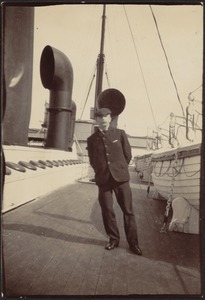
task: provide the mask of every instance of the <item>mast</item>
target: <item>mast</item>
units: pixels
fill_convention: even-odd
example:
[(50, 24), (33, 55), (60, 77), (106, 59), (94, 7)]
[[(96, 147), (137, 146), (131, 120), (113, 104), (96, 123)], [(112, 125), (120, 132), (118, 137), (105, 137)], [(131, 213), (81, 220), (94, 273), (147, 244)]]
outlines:
[(102, 22), (101, 33), (101, 37), (100, 52), (97, 59), (97, 71), (96, 80), (95, 97), (94, 108), (94, 112), (98, 109), (98, 105), (97, 100), (98, 96), (102, 90), (103, 75), (104, 63), (104, 45), (105, 27), (105, 20), (106, 16), (105, 15), (106, 10), (106, 6), (104, 3), (103, 8)]

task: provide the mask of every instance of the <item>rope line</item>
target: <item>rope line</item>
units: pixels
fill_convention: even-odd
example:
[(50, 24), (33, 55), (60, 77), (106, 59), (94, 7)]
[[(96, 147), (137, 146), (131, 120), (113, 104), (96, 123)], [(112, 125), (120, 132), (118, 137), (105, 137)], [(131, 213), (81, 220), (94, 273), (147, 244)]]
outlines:
[[(200, 169), (188, 175), (188, 173), (191, 173), (185, 170), (185, 166), (184, 161), (185, 163), (185, 158), (180, 159), (179, 157), (177, 161), (174, 161), (173, 165), (171, 164), (171, 160), (169, 160), (169, 164), (166, 169), (162, 174), (163, 161), (155, 161), (153, 164), (153, 172), (156, 177), (162, 177), (166, 175), (172, 178), (173, 174), (170, 174), (169, 171), (171, 167), (175, 169), (175, 173), (174, 175), (175, 177), (179, 175), (180, 174), (182, 174), (182, 170), (184, 170), (184, 174), (189, 178), (194, 176), (201, 171), (200, 170)], [(161, 163), (158, 169), (160, 169), (158, 173), (156, 169), (157, 163)], [(178, 164), (181, 159), (181, 164), (177, 166), (177, 162)]]
[(94, 73), (91, 79), (91, 80), (88, 91), (85, 101), (81, 114), (80, 119), (81, 120), (86, 106), (90, 92), (95, 76), (96, 68), (96, 67), (95, 65)]
[(123, 6), (126, 18), (130, 32), (134, 47), (140, 69), (143, 81), (145, 88), (146, 93), (147, 95), (147, 99), (148, 99), (151, 111), (155, 126), (157, 129), (157, 124), (155, 118), (153, 110), (150, 99), (147, 86), (145, 80), (145, 79), (142, 68), (139, 57), (137, 49), (134, 38), (130, 24), (127, 14), (124, 4)]
[(156, 27), (160, 42), (164, 53), (167, 63), (170, 74), (171, 77), (174, 85), (178, 100), (180, 104), (182, 111), (184, 117), (185, 115), (184, 110), (181, 102), (177, 87), (172, 73), (170, 65), (168, 59), (164, 46), (162, 40), (159, 30), (158, 25), (156, 19), (156, 18), (152, 9), (151, 5), (149, 5)]
[(168, 114), (164, 121), (160, 124), (157, 126), (159, 127), (163, 125), (170, 117), (170, 114)]
[(167, 174), (168, 174), (168, 172), (171, 166), (171, 160), (169, 160), (169, 166), (167, 168), (164, 172), (164, 173), (161, 174), (162, 168), (163, 161), (162, 163), (161, 161), (161, 166), (160, 171), (157, 175), (155, 168), (157, 163), (157, 161), (154, 167), (153, 172), (156, 177), (162, 177)]
[(192, 94), (193, 93), (202, 87), (202, 83), (200, 86), (191, 92), (189, 93)]
[(105, 74), (108, 86), (109, 89), (110, 87), (110, 79), (109, 81), (108, 72), (107, 63), (105, 60)]

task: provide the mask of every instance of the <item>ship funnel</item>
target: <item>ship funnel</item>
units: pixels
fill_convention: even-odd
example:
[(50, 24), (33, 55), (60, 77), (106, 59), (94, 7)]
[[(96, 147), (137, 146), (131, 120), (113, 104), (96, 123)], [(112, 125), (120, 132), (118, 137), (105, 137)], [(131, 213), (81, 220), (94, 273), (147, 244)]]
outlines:
[(2, 112), (4, 113), (3, 132), (2, 140), (4, 144), (27, 146), (28, 142), (29, 123), (30, 121), (32, 97), (32, 85), (33, 63), (33, 47), (34, 25), (34, 7), (18, 6), (10, 6), (5, 3), (2, 6), (2, 20), (4, 21), (2, 33), (3, 40), (2, 41), (2, 76), (4, 73), (5, 79), (5, 85), (3, 99)]
[(73, 129), (69, 127), (72, 125), (73, 114), (72, 109), (74, 106), (72, 103), (73, 71), (72, 66), (69, 60), (65, 54), (58, 50), (48, 45), (44, 48), (41, 56), (40, 67), (40, 74), (42, 83), (45, 88), (50, 90), (50, 97), (48, 111), (49, 116), (48, 117), (49, 122), (48, 127), (46, 143), (46, 147), (58, 149), (63, 150), (67, 150), (70, 148), (69, 141), (71, 134), (71, 130), (73, 135)]

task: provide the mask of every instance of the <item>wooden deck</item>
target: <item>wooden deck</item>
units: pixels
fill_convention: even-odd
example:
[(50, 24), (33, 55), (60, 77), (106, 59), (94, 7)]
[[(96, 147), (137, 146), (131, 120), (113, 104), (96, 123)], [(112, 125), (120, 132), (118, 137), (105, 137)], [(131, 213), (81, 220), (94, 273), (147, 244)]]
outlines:
[(100, 209), (97, 199), (97, 187), (93, 184), (89, 184), (78, 182), (60, 189), (53, 193), (31, 202), (3, 215), (3, 247), (5, 288), (3, 292), (5, 297), (34, 296), (97, 296), (166, 295), (201, 295), (200, 256), (200, 240), (198, 235), (171, 232), (165, 233), (159, 233), (162, 225), (165, 207), (165, 201), (150, 198), (146, 198), (146, 187), (136, 183), (136, 172), (131, 172), (131, 184), (133, 195), (133, 202), (136, 215), (140, 245), (144, 256), (136, 256), (129, 251), (123, 228), (122, 213), (116, 203), (115, 208), (121, 236), (120, 246), (112, 251), (105, 250), (104, 246), (107, 239), (103, 227)]

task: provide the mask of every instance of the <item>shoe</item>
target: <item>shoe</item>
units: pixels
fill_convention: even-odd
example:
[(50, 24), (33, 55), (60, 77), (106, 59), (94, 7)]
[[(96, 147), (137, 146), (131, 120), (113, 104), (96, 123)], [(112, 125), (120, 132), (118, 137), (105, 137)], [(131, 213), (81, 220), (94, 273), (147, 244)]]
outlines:
[(111, 250), (114, 249), (114, 248), (119, 246), (119, 242), (115, 241), (110, 241), (105, 245), (105, 249), (107, 250)]
[(138, 247), (140, 246), (134, 245), (132, 246), (130, 246), (130, 251), (137, 255), (141, 256), (142, 254), (142, 252), (140, 248)]

